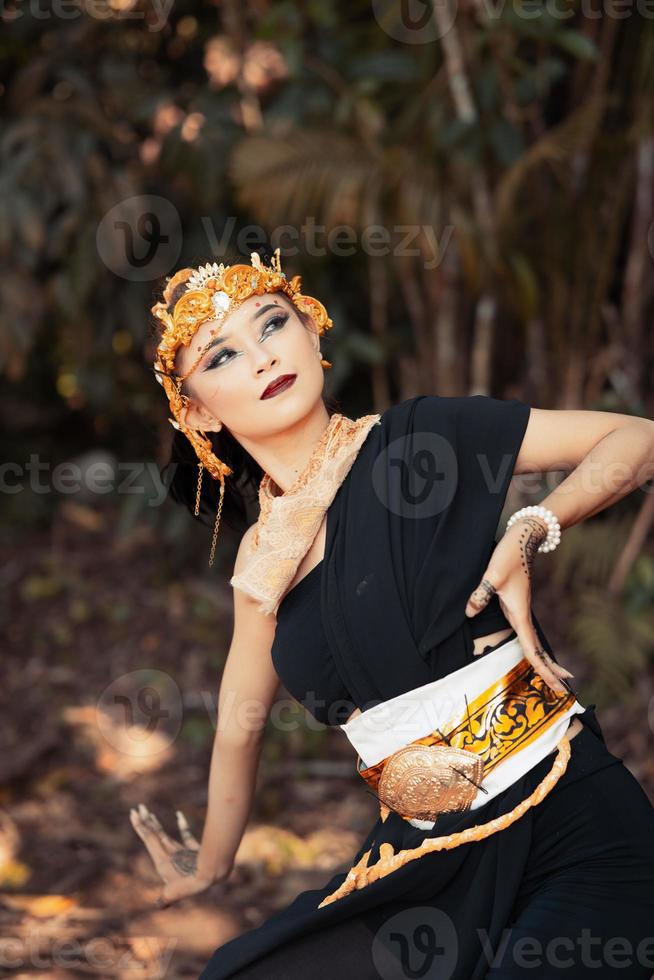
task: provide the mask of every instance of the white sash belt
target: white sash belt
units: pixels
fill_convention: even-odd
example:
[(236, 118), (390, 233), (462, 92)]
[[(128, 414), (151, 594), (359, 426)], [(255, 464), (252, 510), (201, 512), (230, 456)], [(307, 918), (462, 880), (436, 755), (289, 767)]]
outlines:
[[(453, 718), (465, 715), (466, 707), (519, 664), (525, 654), (517, 636), (487, 654), (482, 654), (471, 663), (439, 680), (423, 685), (368, 709), (339, 727), (344, 731), (366, 768), (377, 764), (402, 747), (439, 729), (446, 736)], [(472, 811), (502, 792), (556, 749), (557, 744), (569, 726), (571, 716), (584, 712), (584, 707), (576, 700), (550, 723), (496, 765), (484, 777), (470, 806)], [(525, 726), (525, 713), (521, 714), (519, 704), (507, 704), (506, 716), (501, 719), (503, 737), (511, 738), (514, 731), (518, 737)], [(432, 829), (435, 821), (411, 819), (409, 823), (421, 829)]]

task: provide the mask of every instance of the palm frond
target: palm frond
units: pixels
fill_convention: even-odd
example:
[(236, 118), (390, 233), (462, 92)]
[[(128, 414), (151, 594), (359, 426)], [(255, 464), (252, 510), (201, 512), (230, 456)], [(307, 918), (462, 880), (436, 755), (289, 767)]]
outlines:
[(551, 582), (561, 589), (580, 589), (586, 586), (605, 587), (626, 540), (633, 521), (633, 516), (628, 513), (619, 517), (580, 523), (568, 529), (563, 536), (551, 569)]
[(654, 659), (654, 612), (650, 606), (637, 612), (629, 611), (622, 600), (607, 593), (605, 589), (592, 588), (584, 591), (576, 600), (576, 610), (572, 615), (570, 633), (581, 655), (591, 668), (592, 680), (586, 691), (588, 697), (600, 704), (628, 698), (639, 676)]
[(250, 209), (267, 228), (288, 224), (301, 228), (310, 216), (328, 229), (343, 223), (358, 229), (362, 224), (366, 190), (372, 181), (379, 180), (383, 161), (373, 155), (363, 142), (333, 130), (295, 131), (280, 137), (264, 134), (244, 138), (235, 147), (231, 156), (228, 171), (236, 190), (238, 202), (243, 209)]
[(562, 174), (562, 165), (569, 161), (596, 129), (605, 107), (605, 99), (598, 96), (589, 99), (559, 124), (546, 131), (542, 137), (533, 143), (519, 159), (505, 171), (497, 185), (496, 194), (497, 212), (500, 228), (510, 222), (518, 193), (533, 177), (535, 171), (542, 166), (548, 165)]

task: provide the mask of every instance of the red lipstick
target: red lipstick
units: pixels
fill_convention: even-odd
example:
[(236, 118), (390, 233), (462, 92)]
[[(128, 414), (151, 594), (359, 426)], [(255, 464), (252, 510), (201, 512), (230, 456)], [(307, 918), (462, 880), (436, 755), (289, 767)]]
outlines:
[(290, 387), (294, 382), (296, 378), (296, 374), (286, 374), (280, 376), (272, 381), (266, 388), (261, 396), (261, 399), (269, 398)]

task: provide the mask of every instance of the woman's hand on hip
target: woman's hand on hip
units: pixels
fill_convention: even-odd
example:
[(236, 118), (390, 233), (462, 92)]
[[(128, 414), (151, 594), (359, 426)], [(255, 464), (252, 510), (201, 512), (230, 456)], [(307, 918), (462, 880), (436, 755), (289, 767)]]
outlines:
[(535, 517), (525, 517), (515, 522), (506, 532), (496, 546), (480, 583), (470, 595), (465, 612), (468, 617), (472, 617), (485, 608), (493, 595), (497, 594), (502, 611), (516, 633), (525, 656), (542, 679), (557, 693), (573, 692), (564, 678), (575, 676), (552, 659), (540, 642), (531, 618), (531, 584), (533, 563), (538, 547), (547, 535), (547, 527), (545, 522)]
[(209, 878), (198, 873), (198, 858), (200, 845), (189, 829), (187, 821), (181, 811), (177, 811), (177, 818), (182, 843), (178, 842), (166, 833), (155, 815), (140, 803), (138, 809), (130, 809), (130, 818), (132, 825), (144, 844), (163, 883), (162, 891), (154, 903), (156, 908), (163, 908), (181, 899), (200, 893), (210, 887), (216, 879)]

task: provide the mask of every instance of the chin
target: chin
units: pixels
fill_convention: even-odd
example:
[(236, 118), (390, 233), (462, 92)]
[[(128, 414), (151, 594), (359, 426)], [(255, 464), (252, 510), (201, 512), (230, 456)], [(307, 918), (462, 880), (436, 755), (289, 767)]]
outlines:
[(298, 381), (289, 389), (277, 396), (261, 401), (266, 413), (278, 420), (282, 420), (285, 424), (290, 425), (300, 421), (311, 415), (319, 406), (322, 400), (322, 391), (313, 392), (298, 386)]

